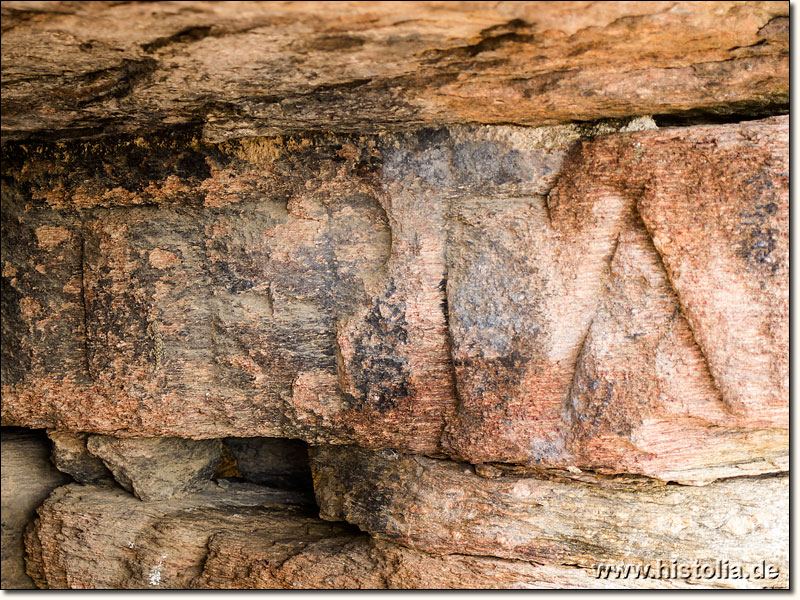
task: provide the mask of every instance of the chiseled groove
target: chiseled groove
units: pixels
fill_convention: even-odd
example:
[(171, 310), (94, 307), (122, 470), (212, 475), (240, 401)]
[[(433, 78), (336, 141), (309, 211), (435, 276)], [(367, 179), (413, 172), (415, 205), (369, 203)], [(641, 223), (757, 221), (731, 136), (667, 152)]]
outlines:
[(91, 381), (95, 381), (90, 357), (89, 344), (88, 312), (89, 312), (88, 302), (86, 298), (86, 266), (85, 247), (86, 241), (85, 236), (85, 232), (82, 227), (80, 234), (80, 257), (81, 279), (81, 301), (83, 317), (83, 345), (87, 374)]
[(648, 235), (650, 242), (655, 250), (662, 268), (664, 271), (671, 290), (676, 300), (681, 316), (685, 321), (692, 334), (692, 340), (697, 347), (703, 359), (709, 378), (717, 392), (724, 409), (729, 412), (731, 410), (729, 405), (725, 400), (722, 390), (712, 371), (708, 358), (704, 349), (698, 341), (691, 321), (687, 316), (684, 309), (681, 296), (674, 284), (671, 273), (665, 262), (662, 254), (657, 245), (653, 239), (653, 234), (639, 208), (639, 203), (641, 199), (641, 195), (636, 200), (634, 208), (636, 214), (643, 224)]

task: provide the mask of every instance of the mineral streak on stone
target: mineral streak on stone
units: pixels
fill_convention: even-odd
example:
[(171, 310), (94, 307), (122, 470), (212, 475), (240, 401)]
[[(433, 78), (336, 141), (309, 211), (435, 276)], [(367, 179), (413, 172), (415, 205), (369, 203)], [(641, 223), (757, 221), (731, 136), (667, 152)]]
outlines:
[(2, 459), (0, 472), (2, 476), (2, 498), (0, 509), (2, 516), (2, 536), (0, 554), (2, 566), (0, 583), (3, 589), (31, 589), (36, 587), (26, 571), (24, 555), (23, 536), (25, 528), (36, 515), (36, 509), (55, 488), (70, 481), (68, 476), (58, 471), (49, 460), (50, 445), (44, 432), (3, 429), (0, 447)]
[(221, 459), (222, 445), (220, 440), (194, 440), (174, 437), (156, 438), (121, 439), (109, 436), (91, 435), (87, 441), (88, 451), (102, 460), (119, 484), (145, 502), (159, 501), (200, 491), (207, 487)]
[(61, 471), (68, 474), (79, 483), (87, 484), (113, 481), (113, 476), (101, 459), (89, 452), (86, 444), (89, 434), (50, 430), (47, 434), (53, 446), (51, 456), (52, 463)]
[(443, 123), (537, 124), (661, 113), (752, 114), (789, 106), (789, 14), (787, 2), (457, 3), (423, 2), (402, 5), (374, 2), (236, 3), (36, 3), (8, 1), (2, 5), (2, 135), (4, 140), (153, 130), (164, 125), (199, 124), (210, 141), (318, 130), (361, 132)]
[(189, 132), (158, 138), (10, 147), (3, 206), (3, 424), (133, 436), (227, 437), (238, 436), (291, 437), (314, 443), (356, 443), (482, 462), (511, 462), (557, 468), (568, 466), (702, 484), (719, 477), (787, 470), (788, 358), (788, 117), (743, 123), (654, 130), (650, 119), (535, 128), (457, 127), (378, 136), (323, 135), (204, 144)]
[(718, 558), (752, 565), (766, 559), (780, 569), (781, 575), (767, 585), (785, 586), (788, 580), (788, 475), (760, 478), (741, 477), (718, 481), (705, 487), (669, 485), (642, 478), (604, 478), (564, 470), (562, 475), (500, 469), (497, 478), (479, 477), (469, 465), (388, 451), (369, 451), (354, 447), (326, 447), (312, 449), (312, 464), (316, 495), (323, 519), (346, 520), (379, 539), (389, 540), (416, 550), (440, 554), (454, 553), (588, 567), (600, 562), (644, 564), (664, 555), (688, 563)]

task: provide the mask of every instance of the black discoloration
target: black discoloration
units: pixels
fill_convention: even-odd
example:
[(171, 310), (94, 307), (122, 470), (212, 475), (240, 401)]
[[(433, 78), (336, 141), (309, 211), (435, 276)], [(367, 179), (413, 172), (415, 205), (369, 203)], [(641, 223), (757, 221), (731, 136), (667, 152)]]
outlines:
[(145, 80), (156, 70), (158, 63), (149, 57), (138, 60), (125, 59), (119, 67), (90, 73), (80, 76), (75, 82), (74, 92), (64, 89), (57, 94), (65, 100), (70, 100), (73, 93), (78, 94), (77, 107), (82, 108), (111, 99), (122, 98), (130, 94), (137, 85)]
[[(190, 185), (197, 184), (210, 176), (209, 160), (223, 167), (232, 161), (216, 146), (195, 144), (199, 134), (194, 128), (182, 128), (144, 138), (128, 136), (109, 136), (97, 141), (70, 140), (54, 144), (49, 143), (33, 145), (10, 143), (4, 146), (4, 172), (32, 194), (34, 206), (42, 206), (43, 202), (35, 197), (52, 190), (64, 190), (66, 198), (80, 190), (99, 195), (117, 187), (139, 195), (152, 184), (158, 187), (170, 176), (178, 177), (184, 183)], [(191, 202), (203, 199), (184, 197), (184, 201)]]
[(146, 52), (151, 53), (161, 48), (175, 44), (184, 44), (199, 41), (210, 35), (211, 31), (211, 26), (197, 26), (187, 28), (175, 34), (158, 38), (151, 42), (142, 45), (142, 49)]
[(313, 486), (308, 453), (308, 444), (300, 440), (259, 437), (255, 438), (225, 438), (224, 443), (232, 452), (235, 457), (238, 468), (245, 480), (261, 485), (283, 489), (313, 491)]
[[(497, 50), (505, 46), (515, 44), (526, 44), (534, 41), (534, 37), (531, 33), (529, 24), (518, 18), (485, 29), (480, 32), (480, 40), (472, 44), (441, 50), (430, 50), (425, 55), (431, 64), (445, 60), (473, 59), (481, 54)], [(504, 59), (495, 64), (503, 64), (508, 61)]]
[(365, 39), (355, 36), (343, 34), (339, 35), (333, 35), (318, 37), (306, 45), (309, 50), (314, 50), (328, 52), (347, 50), (362, 47), (365, 43)]
[(419, 150), (424, 150), (433, 147), (446, 145), (450, 143), (452, 137), (448, 128), (432, 128), (428, 127), (417, 130), (414, 134)]
[(760, 172), (743, 183), (743, 196), (754, 199), (751, 207), (739, 213), (739, 226), (741, 237), (737, 251), (738, 255), (747, 261), (749, 268), (770, 274), (775, 274), (781, 266), (781, 261), (774, 253), (778, 246), (778, 239), (780, 232), (775, 221), (779, 206), (778, 192), (771, 177), (764, 172)]
[(789, 113), (789, 105), (785, 98), (777, 98), (773, 100), (741, 101), (730, 101), (714, 106), (683, 110), (677, 110), (667, 114), (659, 114), (653, 115), (653, 119), (659, 128), (668, 127), (680, 127), (700, 125), (734, 123), (765, 118)]
[(359, 408), (373, 407), (382, 413), (396, 408), (410, 395), (408, 362), (398, 350), (398, 346), (407, 344), (407, 323), (405, 317), (405, 306), (403, 302), (392, 303), (378, 298), (364, 320), (363, 331), (354, 344), (356, 360), (351, 365), (352, 375), (360, 395), (355, 401)]
[[(2, 267), (4, 271), (2, 281), (2, 384), (8, 385), (20, 382), (40, 370), (57, 376), (69, 372), (77, 381), (85, 377), (85, 363), (79, 357), (83, 352), (79, 346), (83, 310), (80, 301), (80, 283), (80, 268), (80, 246), (75, 215), (67, 211), (41, 211), (33, 208), (29, 192), (10, 177), (4, 176), (2, 188)], [(56, 245), (41, 244), (37, 232), (42, 228), (56, 228), (66, 237)]]
[[(445, 323), (449, 323), (450, 314), (449, 303), (447, 293), (447, 279), (443, 278), (438, 286), (440, 291), (442, 295), (441, 305)], [(448, 329), (448, 338), (449, 336), (449, 327)]]
[(21, 293), (10, 284), (11, 278), (2, 277), (0, 312), (2, 316), (2, 338), (0, 368), (2, 372), (2, 385), (12, 385), (23, 380), (31, 367), (31, 360), (30, 351), (22, 346), (25, 332), (20, 307), (20, 301), (23, 297)]
[(491, 404), (484, 407), (487, 413), (502, 413), (517, 401), (517, 392), (530, 359), (515, 349), (507, 355), (494, 359), (472, 358), (461, 358), (453, 360), (456, 370), (456, 374), (460, 389), (467, 390), (470, 397), (491, 400)]

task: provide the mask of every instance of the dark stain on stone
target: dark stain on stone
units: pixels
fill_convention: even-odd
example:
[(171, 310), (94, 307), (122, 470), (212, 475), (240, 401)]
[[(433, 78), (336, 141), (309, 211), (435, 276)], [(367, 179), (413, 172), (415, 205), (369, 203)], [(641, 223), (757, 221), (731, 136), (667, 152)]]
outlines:
[(67, 89), (60, 90), (55, 94), (65, 100), (76, 100), (78, 107), (83, 108), (106, 100), (122, 98), (130, 94), (137, 85), (145, 80), (157, 69), (158, 63), (150, 57), (137, 60), (124, 59), (120, 66), (84, 74), (76, 78), (74, 85)]
[(377, 299), (366, 317), (360, 337), (354, 341), (355, 357), (363, 357), (360, 362), (355, 362), (350, 366), (360, 397), (353, 400), (359, 409), (372, 408), (384, 413), (397, 408), (410, 394), (409, 384), (408, 361), (398, 351), (398, 347), (407, 343), (407, 323), (405, 317), (405, 303), (392, 303), (384, 299)]
[(753, 198), (752, 208), (743, 210), (739, 212), (741, 237), (737, 253), (747, 262), (750, 267), (772, 274), (777, 272), (780, 266), (780, 260), (773, 254), (778, 244), (779, 229), (773, 226), (771, 222), (778, 211), (778, 205), (774, 200), (776, 193), (775, 187), (771, 178), (762, 172), (744, 181), (742, 194), (746, 197)]
[(184, 29), (177, 33), (169, 36), (160, 37), (153, 41), (142, 45), (142, 49), (147, 53), (151, 53), (158, 49), (175, 44), (184, 44), (199, 41), (210, 35), (211, 30), (211, 26), (197, 26)]
[(343, 34), (341, 35), (334, 35), (324, 36), (316, 38), (308, 44), (308, 49), (311, 50), (330, 52), (334, 51), (347, 50), (363, 46), (366, 41), (362, 38)]

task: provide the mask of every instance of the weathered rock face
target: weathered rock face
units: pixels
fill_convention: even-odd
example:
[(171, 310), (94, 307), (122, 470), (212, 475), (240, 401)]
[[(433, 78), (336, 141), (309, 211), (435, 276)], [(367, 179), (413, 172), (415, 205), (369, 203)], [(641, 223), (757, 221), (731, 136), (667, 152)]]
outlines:
[[(474, 237), (484, 239), (511, 231), (520, 237), (516, 258), (462, 258), (475, 273), (468, 279), (470, 298), (482, 289), (486, 302), (473, 303), (458, 296), (459, 279), (449, 279), (448, 296), (460, 406), (448, 436), (455, 453), (473, 462), (501, 461), (569, 464), (607, 471), (642, 473), (660, 478), (699, 482), (752, 470), (774, 471), (784, 460), (788, 427), (788, 171), (785, 124), (776, 119), (738, 125), (676, 129), (611, 136), (576, 145), (538, 215), (540, 225), (518, 207), (508, 208), (503, 223), (476, 221)], [(550, 252), (523, 254), (546, 242), (549, 234), (557, 241)], [(511, 242), (487, 244), (495, 255), (515, 247)], [(713, 327), (726, 332), (713, 340), (700, 335)], [(558, 260), (549, 269), (541, 254)], [(481, 269), (492, 274), (488, 281), (480, 276)], [(696, 285), (685, 285), (690, 272)], [(493, 360), (478, 359), (491, 351)]]
[[(17, 432), (3, 459), (3, 587), (321, 588), (788, 587), (789, 313), (789, 8), (787, 2), (247, 2), (6, 2), (0, 5), (2, 24), (1, 425), (48, 430), (53, 464), (78, 482), (48, 493), (67, 479), (47, 464), (48, 441)], [(23, 566), (21, 532), (26, 525), (27, 566)]]
[[(39, 510), (39, 517), (27, 535), (30, 571), (39, 586), (53, 588), (119, 588), (150, 589), (202, 588), (223, 589), (315, 589), (454, 588), (641, 587), (623, 579), (597, 578), (593, 569), (459, 554), (430, 554), (372, 538), (346, 525), (319, 520), (303, 501), (303, 497), (256, 486), (223, 483), (221, 487), (168, 503), (143, 503), (118, 489), (66, 486), (54, 493)], [(730, 581), (694, 582), (651, 578), (645, 587), (726, 587)], [(126, 528), (118, 527), (118, 514), (126, 514)]]
[(35, 517), (36, 508), (44, 501), (53, 489), (69, 481), (69, 477), (58, 471), (49, 460), (50, 445), (44, 432), (12, 431), (4, 429), (1, 437), (2, 463), (0, 472), (2, 476), (2, 499), (0, 510), (2, 517), (2, 536), (0, 558), (2, 562), (2, 575), (1, 584), (3, 589), (30, 589), (36, 587), (26, 571), (24, 559), (23, 534), (25, 528)]
[(703, 487), (663, 485), (644, 478), (599, 478), (589, 473), (519, 473), (520, 469), (479, 469), (480, 477), (470, 465), (421, 457), (405, 456), (389, 450), (373, 452), (353, 447), (324, 447), (312, 452), (315, 489), (323, 518), (352, 522), (376, 537), (394, 541), (417, 550), (445, 554), (490, 555), (502, 558), (591, 567), (599, 563), (639, 564), (676, 558), (682, 563), (709, 562), (709, 557), (752, 566), (765, 559), (781, 572), (769, 585), (785, 586), (788, 578), (788, 476), (765, 478), (733, 478)]
[(135, 3), (3, 2), (3, 137), (147, 130), (170, 124), (200, 123), (211, 140), (312, 130), (358, 131), (458, 122), (536, 125), (555, 122), (690, 111), (725, 114), (788, 105), (788, 4), (784, 2), (465, 3), (421, 2), (405, 5), (370, 2)]
[(218, 440), (195, 440), (171, 437), (159, 438), (122, 439), (107, 436), (91, 435), (86, 442), (88, 451), (103, 461), (119, 484), (145, 502), (165, 500), (199, 491), (206, 487), (216, 471), (222, 455), (222, 443)]
[[(168, 502), (142, 502), (123, 490), (96, 486), (65, 486), (56, 491), (39, 509), (39, 518), (26, 536), (30, 571), (38, 586), (53, 588), (186, 588), (201, 572), (209, 540), (219, 533), (246, 525), (278, 541), (282, 538), (295, 539), (301, 548), (304, 534), (311, 540), (345, 530), (341, 525), (325, 523), (309, 514), (307, 496), (246, 484), (223, 484), (211, 484), (203, 494), (172, 499)], [(125, 527), (120, 526), (120, 515), (126, 515)], [(60, 536), (54, 535), (56, 531), (70, 532)]]
[(113, 481), (113, 476), (102, 460), (90, 452), (87, 447), (87, 439), (90, 434), (50, 430), (48, 436), (53, 445), (51, 456), (52, 462), (59, 470), (69, 475), (79, 483), (89, 484)]
[[(133, 436), (221, 437), (230, 435), (297, 437), (313, 443), (355, 443), (483, 462), (507, 462), (644, 474), (666, 480), (703, 483), (719, 477), (786, 470), (788, 440), (788, 118), (780, 117), (749, 123), (653, 130), (652, 120), (545, 128), (463, 128), (376, 137), (251, 140), (212, 146), (181, 137), (159, 141), (75, 143), (32, 154), (20, 145), (11, 153), (3, 208), (6, 333), (3, 366), (3, 423)], [(157, 151), (178, 156), (171, 165), (156, 167)]]

